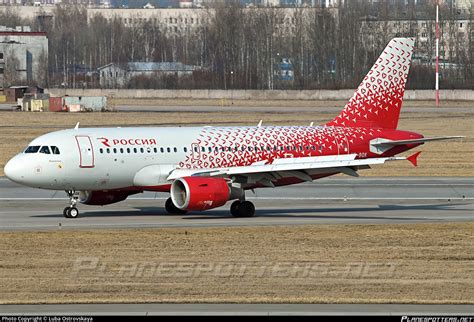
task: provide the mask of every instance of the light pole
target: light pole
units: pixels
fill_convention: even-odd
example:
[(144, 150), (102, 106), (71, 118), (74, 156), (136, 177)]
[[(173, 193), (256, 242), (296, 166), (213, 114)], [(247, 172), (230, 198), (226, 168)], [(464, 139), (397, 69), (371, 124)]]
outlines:
[(437, 0), (436, 7), (436, 68), (435, 90), (436, 98), (436, 106), (439, 106), (439, 5)]
[[(281, 69), (280, 54), (279, 52), (276, 53), (277, 57), (276, 66), (277, 67), (274, 66), (273, 74), (275, 74), (275, 69), (276, 67), (277, 74), (276, 80), (278, 85), (278, 81), (280, 78)], [(274, 89), (274, 81), (272, 81), (272, 89)], [(272, 78), (273, 80), (273, 75)]]
[(233, 76), (234, 72), (233, 71), (229, 72), (231, 73), (231, 103), (233, 106)]

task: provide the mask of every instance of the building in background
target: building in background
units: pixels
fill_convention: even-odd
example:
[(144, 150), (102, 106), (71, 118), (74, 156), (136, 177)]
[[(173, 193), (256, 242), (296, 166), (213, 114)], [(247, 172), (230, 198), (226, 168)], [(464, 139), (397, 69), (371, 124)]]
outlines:
[[(433, 64), (435, 60), (435, 20), (426, 16), (415, 19), (369, 19), (361, 22), (361, 26), (360, 41), (363, 42), (365, 47), (369, 49), (374, 48), (379, 48), (390, 39), (394, 37), (412, 37), (416, 38), (416, 53), (413, 58), (415, 62), (426, 64)], [(447, 62), (455, 62), (463, 57), (467, 57), (469, 53), (470, 35), (469, 33), (472, 29), (470, 16), (465, 14), (458, 14), (449, 19), (442, 20), (440, 24), (440, 60)]]
[(294, 75), (293, 66), (289, 58), (282, 58), (279, 64), (278, 65), (276, 72), (277, 80), (282, 81), (293, 81), (294, 79)]
[(122, 65), (113, 63), (98, 68), (97, 71), (101, 88), (119, 88), (126, 87), (132, 78), (140, 76), (151, 77), (175, 76), (176, 77), (188, 76), (192, 75), (194, 71), (199, 70), (201, 66), (188, 65), (178, 62), (131, 62)]
[(1, 63), (0, 72), (0, 87), (4, 87), (21, 84), (43, 84), (47, 77), (48, 65), (48, 40), (46, 32), (31, 32), (31, 28), (27, 26), (13, 28), (0, 27), (0, 59)]

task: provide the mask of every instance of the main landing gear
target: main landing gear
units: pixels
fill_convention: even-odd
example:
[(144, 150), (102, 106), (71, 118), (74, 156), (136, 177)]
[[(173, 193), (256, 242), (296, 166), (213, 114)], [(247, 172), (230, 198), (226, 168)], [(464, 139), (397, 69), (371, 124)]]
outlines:
[(253, 217), (255, 214), (255, 207), (253, 203), (249, 201), (241, 200), (235, 200), (231, 205), (230, 211), (233, 217)]
[(70, 200), (70, 206), (65, 208), (64, 207), (63, 214), (65, 218), (76, 218), (79, 216), (79, 212), (77, 208), (75, 207), (78, 201), (79, 195), (76, 191), (72, 190), (65, 191), (68, 196)]
[(171, 197), (170, 197), (166, 200), (165, 204), (165, 208), (166, 210), (169, 214), (180, 215), (186, 214), (187, 212), (186, 210), (182, 210), (176, 207), (172, 201)]

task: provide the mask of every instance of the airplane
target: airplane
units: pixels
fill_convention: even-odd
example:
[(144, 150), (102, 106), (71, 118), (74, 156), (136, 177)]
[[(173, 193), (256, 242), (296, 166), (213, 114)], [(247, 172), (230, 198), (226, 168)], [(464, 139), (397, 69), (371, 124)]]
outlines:
[(79, 122), (75, 128), (52, 132), (34, 139), (23, 152), (13, 157), (4, 168), (5, 175), (14, 182), (36, 188), (66, 191), (70, 203), (62, 213), (67, 218), (78, 218), (77, 202), (88, 205), (107, 205), (125, 200), (129, 196), (147, 191), (164, 192), (171, 194), (164, 204), (169, 214), (183, 214), (189, 211), (202, 211), (222, 206), (231, 200), (230, 212), (235, 217), (252, 217), (255, 213), (255, 204), (245, 199), (246, 191), (261, 188), (275, 187), (307, 182), (341, 173), (351, 176), (358, 176), (358, 171), (391, 161), (408, 160), (416, 167), (419, 152), (407, 157), (396, 155), (432, 141), (462, 138), (457, 136), (425, 138), (422, 134), (397, 129), (414, 43), (413, 38), (394, 38), (388, 44), (339, 115), (329, 122), (321, 126), (265, 126), (260, 123), (256, 126), (220, 127), (216, 126), (186, 127), (79, 128)]

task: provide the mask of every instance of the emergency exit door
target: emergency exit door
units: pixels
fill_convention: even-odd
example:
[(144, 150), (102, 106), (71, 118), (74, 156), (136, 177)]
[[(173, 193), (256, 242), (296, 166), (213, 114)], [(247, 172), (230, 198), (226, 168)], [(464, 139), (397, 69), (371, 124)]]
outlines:
[(89, 136), (76, 136), (76, 139), (79, 151), (80, 161), (79, 166), (82, 168), (90, 168), (94, 167), (94, 153), (91, 140)]

